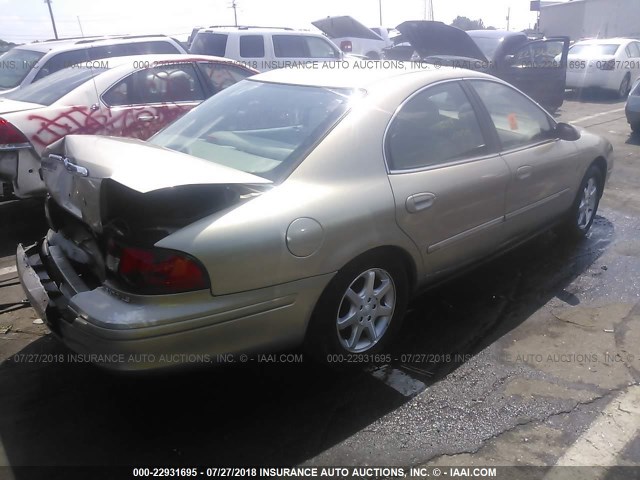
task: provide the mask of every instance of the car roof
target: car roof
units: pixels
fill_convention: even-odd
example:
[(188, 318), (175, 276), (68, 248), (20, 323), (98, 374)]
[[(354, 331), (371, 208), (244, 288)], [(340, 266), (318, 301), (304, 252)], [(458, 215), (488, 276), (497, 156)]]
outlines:
[[(424, 75), (429, 83), (450, 79), (461, 78), (486, 78), (495, 79), (495, 77), (479, 72), (457, 68), (429, 66), (425, 64), (425, 68), (418, 67), (408, 62), (377, 62), (371, 61), (358, 61), (350, 62), (351, 67), (346, 68), (346, 61), (338, 62), (306, 62), (307, 68), (286, 68), (273, 70), (251, 77), (251, 80), (304, 86), (315, 86), (329, 88), (359, 89), (370, 90), (378, 87), (388, 89), (391, 83), (402, 78), (406, 75)], [(385, 64), (393, 68), (382, 68)], [(313, 68), (316, 63), (318, 68)], [(377, 64), (380, 68), (374, 68)]]
[(526, 36), (526, 34), (522, 32), (509, 31), (505, 30), (470, 30), (466, 33), (473, 37), (496, 38), (501, 38)]
[(585, 40), (581, 40), (574, 43), (574, 45), (580, 45), (601, 44), (619, 44), (619, 45), (634, 41), (638, 41), (637, 39), (616, 37), (616, 38), (591, 39)]
[(17, 46), (13, 48), (42, 52), (45, 53), (54, 50), (73, 50), (85, 48), (89, 46), (97, 46), (118, 44), (137, 43), (148, 41), (159, 41), (157, 40), (171, 41), (170, 37), (163, 35), (140, 35), (138, 36), (121, 36), (107, 37), (103, 36), (97, 37), (84, 37), (53, 40), (49, 40), (38, 42), (34, 42)]
[(232, 32), (254, 34), (303, 35), (323, 36), (322, 34), (305, 30), (296, 30), (284, 27), (251, 27), (253, 26), (246, 27), (238, 26), (240, 27), (230, 26), (214, 26), (212, 27), (201, 28), (197, 33), (234, 33)]

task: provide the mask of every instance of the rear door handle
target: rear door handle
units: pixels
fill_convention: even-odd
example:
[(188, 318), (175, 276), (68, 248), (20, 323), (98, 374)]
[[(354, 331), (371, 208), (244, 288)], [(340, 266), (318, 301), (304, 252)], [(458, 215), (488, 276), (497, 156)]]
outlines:
[(140, 121), (147, 122), (152, 121), (158, 118), (157, 116), (149, 114), (141, 114), (137, 116), (137, 119)]
[(429, 208), (434, 204), (436, 197), (433, 193), (419, 193), (409, 196), (406, 200), (406, 208), (409, 213), (416, 213), (425, 210)]

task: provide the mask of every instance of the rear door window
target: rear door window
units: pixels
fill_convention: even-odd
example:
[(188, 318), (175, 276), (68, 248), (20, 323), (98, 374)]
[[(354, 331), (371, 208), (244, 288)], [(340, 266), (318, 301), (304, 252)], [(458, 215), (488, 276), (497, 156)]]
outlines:
[(450, 82), (428, 88), (416, 94), (403, 105), (391, 123), (386, 138), (386, 154), (390, 170), (406, 170), (429, 167), (453, 161), (475, 157), (487, 153), (488, 149), (475, 111), (465, 93), (458, 82)]
[(199, 62), (198, 65), (210, 83), (214, 93), (216, 93), (254, 74), (253, 72), (244, 68), (234, 65), (224, 63), (206, 62)]
[(279, 58), (339, 58), (339, 53), (336, 47), (335, 49), (330, 42), (318, 37), (298, 35), (272, 35), (275, 56)]
[(140, 70), (129, 75), (109, 89), (102, 97), (103, 101), (109, 106), (120, 106), (144, 104), (191, 102), (205, 100), (205, 95), (197, 77), (195, 67), (191, 64), (175, 64), (173, 65), (164, 65), (152, 68)]
[(263, 35), (244, 35), (239, 38), (240, 52), (240, 57), (245, 58), (263, 58), (265, 54), (264, 39)]

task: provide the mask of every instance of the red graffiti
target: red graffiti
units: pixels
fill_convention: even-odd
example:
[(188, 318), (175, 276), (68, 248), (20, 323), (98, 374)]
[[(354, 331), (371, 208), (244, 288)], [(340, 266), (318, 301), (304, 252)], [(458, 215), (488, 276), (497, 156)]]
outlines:
[(93, 110), (85, 106), (79, 106), (71, 107), (53, 118), (49, 118), (43, 115), (33, 114), (27, 118), (31, 121), (40, 122), (38, 130), (31, 137), (34, 144), (44, 147), (69, 134), (93, 134), (128, 137), (146, 140), (162, 128), (184, 114), (195, 105), (166, 104), (157, 107), (143, 106), (116, 108), (106, 108)]

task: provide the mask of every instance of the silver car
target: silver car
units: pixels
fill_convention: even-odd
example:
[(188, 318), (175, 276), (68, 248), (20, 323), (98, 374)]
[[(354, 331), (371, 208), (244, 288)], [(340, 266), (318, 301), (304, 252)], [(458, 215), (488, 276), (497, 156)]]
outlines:
[(421, 289), (518, 244), (558, 222), (568, 236), (581, 237), (590, 229), (612, 165), (612, 146), (603, 138), (555, 121), (543, 109), (511, 85), (485, 74), (457, 69), (339, 69), (339, 65), (315, 70), (277, 70), (244, 80), (211, 98), (147, 141), (71, 135), (51, 145), (43, 154), (42, 173), (50, 195), (46, 207), (51, 229), (44, 240), (30, 247), (18, 246), (17, 261), (21, 281), (32, 305), (54, 333), (72, 349), (111, 369), (140, 370), (215, 359), (219, 355), (270, 351), (304, 343), (315, 356), (373, 354), (384, 348), (399, 328), (410, 296)]

